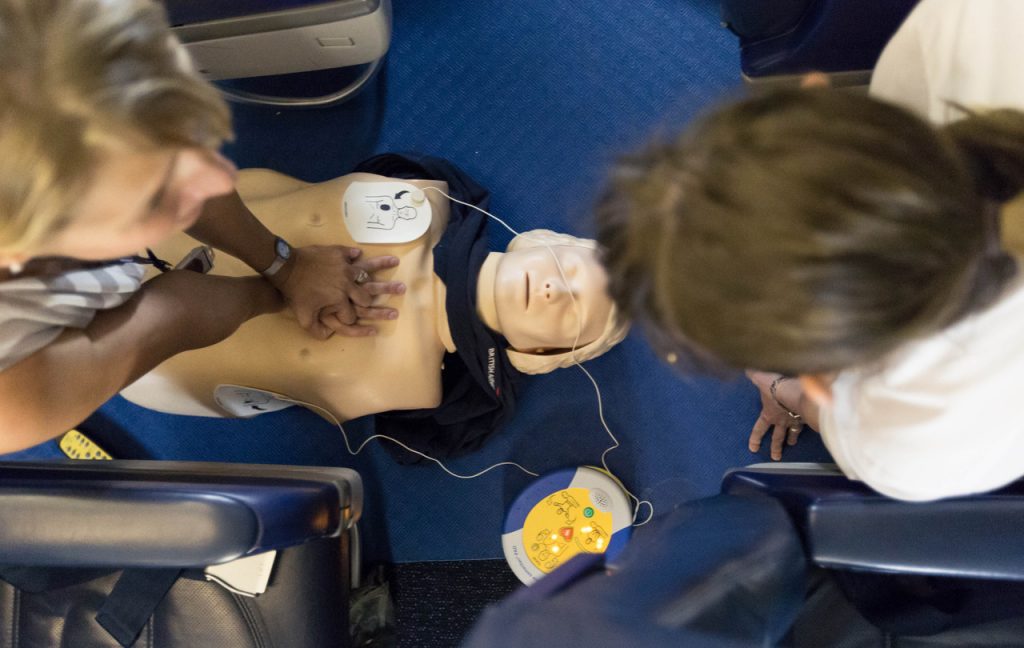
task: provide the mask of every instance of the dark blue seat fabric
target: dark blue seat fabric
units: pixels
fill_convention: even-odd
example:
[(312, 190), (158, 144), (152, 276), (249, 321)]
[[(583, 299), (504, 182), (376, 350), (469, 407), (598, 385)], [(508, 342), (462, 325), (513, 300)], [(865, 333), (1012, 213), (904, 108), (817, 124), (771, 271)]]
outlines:
[[(928, 645), (1024, 645), (1024, 564), (1021, 559), (1024, 482), (987, 495), (930, 503), (902, 503), (878, 495), (859, 482), (850, 481), (834, 468), (815, 464), (773, 464), (730, 471), (723, 480), (723, 495), (685, 503), (638, 529), (619, 562), (606, 570), (594, 556), (579, 557), (484, 613), (463, 648), (497, 648), (543, 644), (645, 647), (775, 645), (799, 648), (833, 645), (836, 637), (857, 635), (843, 646)], [(828, 624), (841, 620), (851, 626), (845, 630)]]
[(873, 68), (886, 44), (919, 0), (722, 0), (722, 18), (740, 36), (741, 66), (743, 74), (752, 79), (784, 75), (794, 75), (813, 71), (834, 72), (867, 71)]
[(722, 23), (738, 36), (749, 41), (753, 41), (780, 35), (796, 26), (815, 0), (723, 0), (721, 4), (721, 13)]
[[(0, 647), (25, 648), (45, 645), (108, 646), (113, 636), (122, 645), (174, 648), (185, 646), (313, 648), (348, 645), (349, 529), (361, 513), (362, 487), (358, 474), (345, 468), (143, 461), (0, 462), (0, 619)], [(246, 598), (204, 580), (201, 568), (272, 550), (277, 550), (269, 589), (257, 598)], [(182, 577), (182, 568), (198, 568)]]
[(1018, 482), (991, 493), (927, 503), (902, 502), (877, 494), (862, 483), (850, 480), (832, 467), (781, 464), (732, 470), (723, 478), (723, 492), (738, 495), (767, 494), (785, 507), (801, 534), (810, 563), (828, 569), (848, 600), (874, 625), (897, 635), (927, 635), (992, 621), (1024, 617), (1024, 553), (1018, 549), (1024, 544), (1024, 482)]
[[(638, 648), (669, 646), (742, 646), (775, 645), (788, 630), (802, 604), (804, 593), (804, 560), (799, 541), (783, 509), (769, 498), (722, 495), (686, 503), (637, 529), (622, 556), (606, 570), (596, 568), (593, 556), (578, 557), (528, 588), (523, 588), (484, 614), (464, 644), (464, 648), (494, 648), (547, 645), (562, 646), (628, 646)], [(572, 580), (563, 579), (563, 573), (571, 574)]]
[(925, 503), (903, 502), (877, 494), (861, 482), (851, 481), (833, 468), (792, 468), (781, 464), (764, 468), (752, 467), (730, 471), (723, 480), (722, 492), (736, 494), (765, 494), (777, 499), (791, 514), (806, 542), (809, 560), (823, 567), (883, 573), (908, 573), (955, 577), (1024, 580), (1024, 552), (1006, 550), (1024, 542), (1024, 482), (1018, 482), (992, 493)]
[(352, 490), (359, 479), (351, 470), (189, 463), (126, 461), (83, 462), (69, 461), (52, 463), (0, 462), (0, 564), (15, 565), (85, 567), (202, 567), (339, 533), (350, 523), (351, 503), (362, 495)]

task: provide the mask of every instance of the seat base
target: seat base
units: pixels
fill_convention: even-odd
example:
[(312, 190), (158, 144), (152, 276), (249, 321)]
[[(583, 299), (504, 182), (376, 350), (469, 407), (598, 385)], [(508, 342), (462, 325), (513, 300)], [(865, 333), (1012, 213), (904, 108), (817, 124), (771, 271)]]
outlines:
[[(214, 646), (221, 648), (314, 648), (349, 645), (348, 615), (349, 603), (349, 534), (344, 533), (338, 538), (325, 538), (279, 551), (267, 592), (255, 598), (239, 596), (214, 583), (193, 578), (180, 578), (157, 608), (134, 645), (155, 648)], [(78, 648), (111, 647), (118, 645), (94, 619), (121, 572), (111, 572), (98, 577), (79, 569), (85, 582), (31, 594), (0, 580), (0, 646), (12, 648), (36, 648), (40, 646), (66, 645)]]

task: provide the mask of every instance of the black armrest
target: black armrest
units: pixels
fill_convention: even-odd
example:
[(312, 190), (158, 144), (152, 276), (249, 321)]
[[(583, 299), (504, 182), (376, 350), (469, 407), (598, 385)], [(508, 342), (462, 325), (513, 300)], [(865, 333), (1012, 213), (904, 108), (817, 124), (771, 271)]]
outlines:
[(835, 72), (867, 71), (873, 68), (886, 44), (919, 0), (815, 0), (808, 2), (785, 0), (746, 2), (742, 0), (730, 0), (724, 3), (723, 11), (740, 37), (742, 72), (750, 78), (801, 74), (812, 71)]
[(723, 24), (739, 37), (750, 40), (756, 40), (778, 36), (793, 28), (815, 0), (721, 0), (721, 17)]
[(722, 492), (738, 494), (757, 492), (774, 497), (783, 504), (800, 530), (811, 561), (824, 567), (874, 572), (1008, 580), (1024, 580), (1024, 553), (1017, 549), (1024, 544), (1024, 482), (1018, 482), (993, 493), (924, 503), (898, 501), (877, 494), (862, 483), (847, 479), (833, 467), (793, 464), (754, 465), (728, 472), (723, 480)]
[(46, 462), (0, 462), (0, 565), (108, 567), (201, 567), (338, 534), (353, 524), (361, 513), (362, 487), (358, 474), (348, 469), (210, 463), (139, 461)]

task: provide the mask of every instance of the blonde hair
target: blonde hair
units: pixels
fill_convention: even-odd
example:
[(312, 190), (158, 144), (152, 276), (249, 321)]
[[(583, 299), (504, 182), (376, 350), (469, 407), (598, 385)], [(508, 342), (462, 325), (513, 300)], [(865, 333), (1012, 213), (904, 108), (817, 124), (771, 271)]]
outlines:
[(231, 136), (230, 111), (215, 89), (196, 74), (182, 46), (171, 33), (162, 6), (149, 0), (0, 0), (0, 253), (22, 253), (31, 251), (57, 232), (89, 184), (98, 159), (116, 148), (141, 150), (165, 147), (217, 147)]
[[(557, 353), (526, 353), (509, 348), (506, 353), (513, 366), (522, 373), (531, 374), (541, 374), (589, 360), (602, 355), (622, 340), (629, 331), (629, 321), (620, 320), (617, 307), (613, 304), (603, 330), (597, 339), (575, 349)], [(599, 249), (596, 241), (543, 229), (522, 232), (512, 240), (507, 247), (506, 252), (544, 246), (577, 246), (595, 250)]]

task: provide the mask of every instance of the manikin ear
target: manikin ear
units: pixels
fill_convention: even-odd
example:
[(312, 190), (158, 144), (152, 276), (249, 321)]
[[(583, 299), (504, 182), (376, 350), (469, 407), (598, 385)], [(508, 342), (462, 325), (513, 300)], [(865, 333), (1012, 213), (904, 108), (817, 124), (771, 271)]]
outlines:
[(802, 388), (807, 397), (820, 407), (829, 406), (832, 401), (832, 396), (831, 385), (835, 378), (835, 374), (804, 374), (799, 376)]

